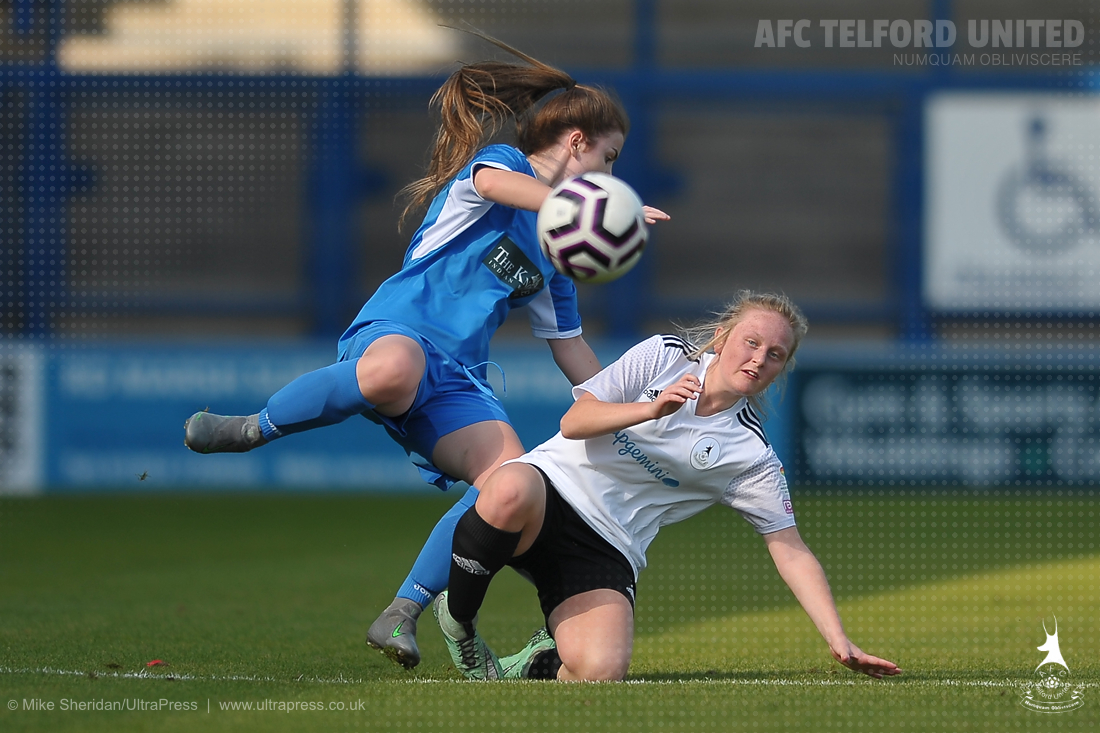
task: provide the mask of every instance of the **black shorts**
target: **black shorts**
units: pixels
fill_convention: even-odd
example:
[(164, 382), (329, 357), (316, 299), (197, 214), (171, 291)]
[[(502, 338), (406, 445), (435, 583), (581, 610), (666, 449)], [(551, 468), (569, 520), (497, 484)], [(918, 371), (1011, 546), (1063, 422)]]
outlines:
[(546, 491), (546, 510), (542, 528), (534, 543), (523, 555), (513, 558), (509, 565), (534, 582), (544, 616), (548, 619), (553, 610), (568, 598), (591, 590), (608, 589), (617, 591), (627, 598), (633, 609), (636, 586), (633, 568), (622, 553), (594, 531), (560, 495), (543, 472), (532, 465), (541, 474)]

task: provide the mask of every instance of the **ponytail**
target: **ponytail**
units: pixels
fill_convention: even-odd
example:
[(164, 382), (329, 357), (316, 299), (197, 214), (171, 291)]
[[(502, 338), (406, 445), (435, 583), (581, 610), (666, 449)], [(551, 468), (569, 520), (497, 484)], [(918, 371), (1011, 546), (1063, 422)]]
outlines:
[[(516, 120), (517, 145), (524, 154), (539, 152), (554, 144), (562, 132), (572, 128), (580, 129), (590, 140), (613, 130), (628, 132), (627, 117), (620, 104), (599, 88), (580, 85), (569, 75), (483, 33), (470, 31), (527, 63), (521, 64), (492, 61), (464, 65), (452, 74), (432, 97), (429, 106), (440, 109), (441, 123), (434, 140), (428, 169), (425, 175), (402, 189), (397, 196), (408, 200), (399, 220), (399, 228), (403, 227), (405, 220), (441, 190), (501, 128), (510, 117)], [(542, 107), (537, 114), (531, 115), (532, 108), (547, 95), (558, 89), (566, 90)]]

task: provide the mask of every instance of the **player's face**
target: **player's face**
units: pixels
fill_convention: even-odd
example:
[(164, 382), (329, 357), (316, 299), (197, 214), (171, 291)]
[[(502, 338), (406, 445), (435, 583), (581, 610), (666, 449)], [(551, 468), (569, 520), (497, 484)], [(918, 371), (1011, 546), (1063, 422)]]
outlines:
[(600, 136), (594, 139), (580, 142), (577, 151), (571, 158), (567, 178), (589, 172), (601, 172), (610, 174), (614, 163), (621, 153), (625, 139), (623, 133), (619, 131), (614, 131)]
[(719, 384), (737, 395), (748, 396), (758, 394), (768, 387), (782, 371), (791, 352), (793, 341), (793, 334), (787, 319), (772, 310), (752, 309), (733, 328), (725, 342), (715, 347), (718, 359), (714, 376), (718, 378)]

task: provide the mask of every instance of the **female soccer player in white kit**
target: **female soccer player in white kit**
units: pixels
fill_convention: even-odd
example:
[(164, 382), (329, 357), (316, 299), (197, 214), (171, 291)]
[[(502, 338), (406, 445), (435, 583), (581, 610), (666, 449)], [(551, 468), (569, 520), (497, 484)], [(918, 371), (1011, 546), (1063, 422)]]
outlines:
[[(521, 677), (575, 680), (619, 680), (625, 677), (632, 654), (634, 589), (638, 573), (646, 566), (645, 551), (661, 527), (687, 518), (718, 502), (737, 510), (763, 537), (778, 570), (841, 664), (876, 677), (900, 673), (895, 663), (865, 653), (847, 638), (821, 566), (799, 536), (783, 469), (762, 428), (757, 399), (788, 368), (808, 325), (798, 308), (783, 296), (744, 292), (721, 319), (705, 326), (707, 340), (700, 348), (676, 336), (655, 336), (631, 348), (622, 358), (573, 390), (576, 401), (562, 419), (560, 434), (496, 471), (486, 482), (474, 507), (461, 516), (454, 534), (450, 590), (436, 600), (435, 612), (456, 666), (470, 679)], [(518, 655), (499, 660), (476, 633), (476, 615), (494, 573), (507, 563), (534, 580), (547, 624)]]

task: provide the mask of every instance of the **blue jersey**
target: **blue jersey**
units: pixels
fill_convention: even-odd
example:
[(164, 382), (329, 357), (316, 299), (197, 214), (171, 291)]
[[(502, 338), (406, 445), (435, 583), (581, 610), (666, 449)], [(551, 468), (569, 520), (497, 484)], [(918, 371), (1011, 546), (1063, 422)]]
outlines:
[(413, 328), (462, 365), (474, 369), (483, 380), (490, 339), (512, 309), (528, 305), (533, 335), (548, 339), (570, 338), (582, 333), (574, 281), (556, 271), (539, 247), (536, 231), (536, 213), (496, 204), (480, 196), (472, 183), (476, 169), (486, 166), (536, 176), (532, 166), (518, 149), (503, 144), (486, 147), (434, 198), (406, 253), (401, 270), (384, 282), (361, 310), (340, 341), (341, 357), (348, 341), (363, 325), (382, 320), (394, 321)]

